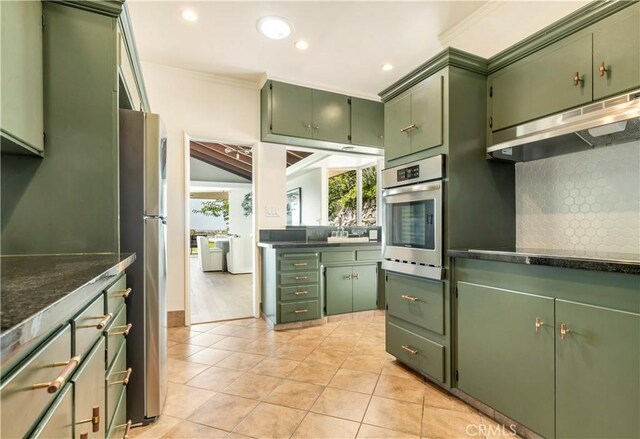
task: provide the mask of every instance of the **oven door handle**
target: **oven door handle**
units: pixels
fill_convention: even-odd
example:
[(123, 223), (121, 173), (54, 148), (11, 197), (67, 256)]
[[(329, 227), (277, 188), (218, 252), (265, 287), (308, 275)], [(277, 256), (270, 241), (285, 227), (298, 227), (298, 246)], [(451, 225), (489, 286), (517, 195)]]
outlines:
[(441, 182), (436, 182), (434, 183), (429, 183), (425, 184), (415, 185), (404, 187), (387, 189), (383, 190), (383, 197), (393, 196), (394, 195), (411, 193), (435, 191), (441, 188)]

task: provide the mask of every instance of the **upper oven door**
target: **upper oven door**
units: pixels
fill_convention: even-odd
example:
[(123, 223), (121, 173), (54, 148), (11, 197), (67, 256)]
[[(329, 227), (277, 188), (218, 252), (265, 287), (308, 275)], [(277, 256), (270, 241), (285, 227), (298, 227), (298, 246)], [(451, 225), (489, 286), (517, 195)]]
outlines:
[(383, 197), (385, 205), (385, 230), (383, 246), (383, 258), (388, 259), (428, 265), (442, 266), (442, 181), (436, 181), (427, 183), (383, 190)]

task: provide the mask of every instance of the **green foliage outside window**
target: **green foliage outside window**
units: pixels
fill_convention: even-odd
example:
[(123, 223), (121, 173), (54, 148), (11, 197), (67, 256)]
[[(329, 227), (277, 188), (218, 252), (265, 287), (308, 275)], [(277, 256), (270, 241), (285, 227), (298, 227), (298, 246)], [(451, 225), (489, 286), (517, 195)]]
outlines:
[[(357, 226), (357, 175), (356, 170), (351, 170), (329, 178), (328, 186), (329, 212), (329, 225), (338, 225), (340, 216), (342, 216), (344, 226)], [(366, 168), (362, 169), (362, 224), (368, 226), (376, 225), (377, 215), (377, 177), (376, 166)]]
[(209, 200), (202, 202), (201, 209), (193, 209), (192, 212), (198, 214), (202, 214), (206, 216), (222, 217), (227, 225), (229, 225), (229, 204), (228, 200), (217, 200)]

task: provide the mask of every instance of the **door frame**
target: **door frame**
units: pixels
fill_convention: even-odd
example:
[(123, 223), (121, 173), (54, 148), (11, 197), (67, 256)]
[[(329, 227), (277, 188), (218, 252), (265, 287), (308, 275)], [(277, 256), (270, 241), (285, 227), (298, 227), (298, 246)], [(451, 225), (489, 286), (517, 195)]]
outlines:
[[(182, 200), (184, 216), (184, 228), (183, 232), (184, 240), (183, 249), (185, 250), (184, 257), (184, 295), (185, 317), (185, 326), (191, 326), (191, 314), (190, 303), (191, 301), (190, 286), (190, 212), (188, 206), (190, 196), (190, 141), (196, 141), (218, 143), (256, 147), (259, 141), (253, 139), (232, 139), (214, 136), (206, 136), (192, 135), (185, 131), (183, 138), (184, 168), (184, 188)], [(253, 258), (252, 287), (253, 291), (252, 298), (253, 318), (259, 318), (259, 296), (260, 290), (258, 287), (256, 273), (256, 256), (254, 251), (251, 258)], [(257, 242), (255, 232), (252, 241), (252, 248), (255, 248)], [(251, 189), (255, 194), (255, 178), (252, 178)], [(252, 230), (255, 230), (256, 216), (254, 211)], [(255, 154), (252, 154), (252, 161), (255, 161)], [(252, 201), (255, 207), (255, 196)], [(254, 168), (256, 163), (251, 163)]]

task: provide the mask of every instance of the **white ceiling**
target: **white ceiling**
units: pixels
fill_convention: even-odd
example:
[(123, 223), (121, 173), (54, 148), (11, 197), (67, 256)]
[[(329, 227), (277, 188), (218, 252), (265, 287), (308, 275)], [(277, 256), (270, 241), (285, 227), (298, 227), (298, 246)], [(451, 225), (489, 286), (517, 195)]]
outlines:
[[(255, 82), (267, 77), (371, 98), (445, 47), (451, 46), (483, 56), (490, 56), (584, 5), (588, 1), (354, 1), (343, 2), (325, 1), (165, 1), (132, 0), (128, 2), (141, 60)], [(257, 19), (267, 15), (278, 15), (290, 21), (294, 27), (293, 35), (283, 40), (269, 40), (256, 31)], [(200, 17), (196, 23), (189, 23), (181, 18), (181, 10), (194, 9)], [(299, 39), (306, 39), (311, 47), (303, 53), (292, 46)], [(388, 73), (379, 69), (383, 63), (391, 63), (396, 67)]]

